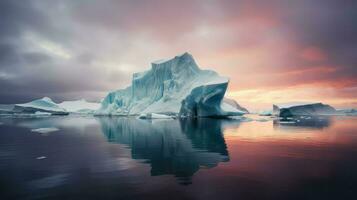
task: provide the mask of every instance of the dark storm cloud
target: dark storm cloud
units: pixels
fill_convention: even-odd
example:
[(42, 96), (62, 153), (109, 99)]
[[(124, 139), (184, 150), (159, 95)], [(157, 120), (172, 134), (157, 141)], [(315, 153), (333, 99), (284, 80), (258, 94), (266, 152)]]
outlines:
[[(54, 97), (56, 101), (78, 98), (88, 98), (99, 99), (108, 91), (129, 85), (132, 72), (148, 69), (150, 61), (186, 51), (190, 51), (203, 60), (216, 56), (215, 71), (232, 73), (232, 85), (256, 84), (255, 87), (275, 86), (283, 84), (287, 86), (319, 82), (334, 85), (341, 83), (338, 87), (355, 87), (357, 72), (356, 62), (357, 44), (357, 26), (354, 22), (357, 17), (357, 2), (350, 0), (343, 1), (335, 0), (274, 0), (270, 1), (246, 0), (187, 0), (177, 1), (155, 0), (108, 0), (100, 1), (88, 0), (37, 1), (1, 0), (0, 8), (0, 103), (21, 102), (44, 96)], [(245, 63), (239, 68), (224, 59), (235, 52), (242, 53), (249, 52), (247, 57), (253, 63)], [(259, 73), (266, 74), (264, 78), (254, 81)], [(261, 60), (266, 59), (262, 64), (255, 64), (255, 59)], [(246, 73), (247, 77), (242, 77), (237, 71)], [(238, 54), (235, 63), (239, 63), (241, 58)], [(259, 57), (261, 52), (265, 52), (266, 57)], [(284, 51), (290, 47), (294, 47), (292, 51)], [(305, 51), (311, 47), (317, 51)]]
[(294, 1), (290, 3), (285, 3), (284, 21), (296, 35), (298, 40), (301, 44), (318, 46), (326, 51), (331, 58), (329, 61), (339, 65), (345, 66), (348, 72), (352, 72), (357, 76), (357, 63), (355, 58), (357, 57), (357, 24), (354, 19), (357, 19), (357, 14), (356, 10), (357, 6), (357, 1), (351, 0), (342, 1), (334, 0), (327, 0), (323, 1)]
[(20, 1), (4, 0), (0, 2), (0, 11), (1, 15), (0, 22), (0, 35), (2, 40), (7, 39), (13, 39), (18, 36), (26, 29), (35, 29), (40, 28), (47, 24), (46, 19), (39, 11), (34, 8), (31, 1)]
[[(34, 40), (30, 45), (26, 34), (30, 33), (36, 36), (37, 39), (59, 43), (65, 48), (72, 47), (72, 38), (67, 38), (70, 34), (74, 35), (70, 27), (66, 25), (67, 21), (61, 19), (61, 16), (53, 15), (54, 11), (59, 9), (59, 2), (54, 2), (53, 7), (47, 7), (40, 1), (16, 1), (11, 0), (0, 2), (0, 83), (0, 103), (7, 103), (22, 102), (45, 96), (55, 97), (58, 101), (70, 98), (81, 98), (83, 94), (96, 93), (108, 89), (107, 74), (90, 65), (95, 56), (86, 55), (82, 52), (76, 52), (67, 59), (51, 54), (51, 52), (42, 51), (37, 46), (37, 49), (32, 46), (43, 41)], [(120, 72), (110, 72), (115, 75), (118, 79), (125, 78)], [(95, 95), (89, 94), (88, 98), (94, 99), (98, 100), (98, 94)]]

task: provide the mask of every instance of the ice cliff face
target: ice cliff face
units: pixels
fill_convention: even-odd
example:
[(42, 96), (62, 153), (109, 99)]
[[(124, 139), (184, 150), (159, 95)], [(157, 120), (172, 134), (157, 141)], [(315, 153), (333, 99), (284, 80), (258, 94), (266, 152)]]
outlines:
[(233, 106), (222, 101), (226, 90), (228, 85), (228, 78), (220, 78), (222, 79), (207, 83), (204, 85), (194, 88), (188, 96), (182, 101), (182, 105), (179, 114), (180, 117), (221, 117), (242, 115), (246, 113), (239, 110), (234, 107)]
[[(197, 116), (230, 114), (239, 115), (244, 114), (236, 109), (231, 110), (228, 112), (223, 112), (220, 105), (228, 84), (228, 78), (219, 76), (216, 72), (208, 70), (200, 70), (192, 56), (186, 52), (184, 54), (177, 56), (172, 59), (153, 62), (150, 70), (140, 73), (134, 73), (132, 80), (132, 85), (124, 89), (115, 91), (108, 94), (102, 102), (101, 108), (95, 113), (98, 115), (135, 115), (149, 113), (176, 114), (185, 112), (190, 113), (188, 110), (196, 106), (188, 104), (192, 103), (197, 104), (198, 108), (197, 112)], [(185, 99), (185, 103), (181, 102)], [(183, 104), (183, 109), (180, 108)]]
[(294, 104), (289, 104), (273, 105), (273, 114), (282, 117), (304, 116), (309, 116), (328, 115), (333, 115), (337, 113), (335, 109), (329, 105), (324, 104), (320, 103), (292, 103)]

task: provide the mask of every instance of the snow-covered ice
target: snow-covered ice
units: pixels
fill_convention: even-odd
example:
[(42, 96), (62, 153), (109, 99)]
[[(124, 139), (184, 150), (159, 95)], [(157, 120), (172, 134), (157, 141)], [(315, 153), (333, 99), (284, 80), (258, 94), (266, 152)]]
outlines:
[(90, 113), (95, 111), (99, 109), (100, 107), (100, 103), (93, 102), (89, 102), (84, 99), (80, 99), (82, 100), (70, 101), (63, 101), (63, 102), (58, 104), (58, 106), (64, 109), (69, 112), (74, 113)]
[(14, 113), (31, 113), (35, 114), (37, 112), (45, 112), (53, 114), (68, 114), (64, 108), (62, 108), (52, 101), (53, 100), (47, 97), (43, 97), (45, 98), (38, 99), (27, 103), (21, 104), (15, 104), (14, 109), (13, 108)]

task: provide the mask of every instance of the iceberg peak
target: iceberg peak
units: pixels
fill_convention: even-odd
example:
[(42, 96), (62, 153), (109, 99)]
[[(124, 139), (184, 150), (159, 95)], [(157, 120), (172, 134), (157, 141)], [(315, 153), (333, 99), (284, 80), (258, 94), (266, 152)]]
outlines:
[(170, 59), (164, 59), (154, 62), (152, 62), (152, 70), (159, 71), (161, 70), (170, 71), (174, 73), (178, 71), (186, 70), (189, 71), (197, 71), (199, 68), (196, 63), (193, 57), (189, 53), (185, 52), (185, 53), (174, 57)]
[(54, 103), (52, 99), (48, 97), (43, 97), (41, 100), (48, 102)]

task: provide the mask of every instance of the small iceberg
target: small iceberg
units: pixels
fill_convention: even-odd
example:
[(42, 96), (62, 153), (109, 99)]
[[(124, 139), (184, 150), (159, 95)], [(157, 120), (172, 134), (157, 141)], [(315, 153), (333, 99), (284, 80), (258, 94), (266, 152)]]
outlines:
[(68, 115), (69, 113), (64, 109), (60, 107), (48, 97), (43, 97), (45, 98), (35, 100), (27, 103), (21, 104), (15, 104), (15, 105), (12, 111), (16, 114), (31, 114), (42, 113), (46, 112), (47, 113), (51, 113), (51, 115)]
[(262, 116), (272, 116), (273, 112), (272, 110), (267, 110), (259, 112), (259, 115)]
[(162, 114), (152, 113), (149, 113), (145, 114), (140, 114), (138, 118), (139, 119), (175, 119), (171, 116)]
[(265, 122), (272, 121), (270, 119), (262, 118), (257, 118), (259, 119), (255, 119), (255, 121), (260, 122)]
[(47, 134), (51, 132), (59, 131), (59, 129), (54, 127), (51, 127), (47, 128), (40, 128), (30, 130), (33, 132), (37, 132), (43, 134)]
[(287, 118), (295, 116), (311, 116), (332, 115), (336, 115), (337, 111), (331, 106), (326, 104), (318, 103), (288, 103), (286, 104), (277, 104), (273, 105), (273, 115), (275, 115), (280, 117)]

